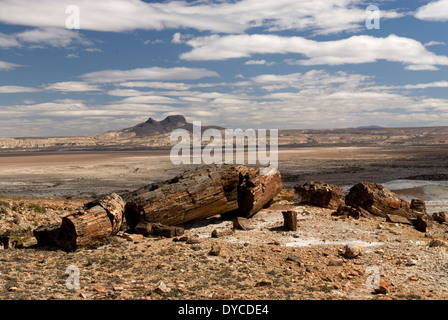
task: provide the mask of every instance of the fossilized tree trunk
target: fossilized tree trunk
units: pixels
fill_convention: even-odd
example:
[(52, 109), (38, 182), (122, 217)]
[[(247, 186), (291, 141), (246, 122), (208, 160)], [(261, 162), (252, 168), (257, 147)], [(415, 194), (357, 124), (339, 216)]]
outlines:
[(176, 225), (191, 221), (205, 218), (222, 213), (234, 210), (238, 208), (237, 193), (237, 188), (239, 179), (238, 170), (232, 165), (224, 165), (220, 166), (205, 166), (192, 170), (186, 172), (170, 180), (157, 184), (146, 186), (131, 193), (124, 197), (127, 202), (125, 210), (126, 222), (132, 230), (140, 221), (155, 222), (167, 225)]

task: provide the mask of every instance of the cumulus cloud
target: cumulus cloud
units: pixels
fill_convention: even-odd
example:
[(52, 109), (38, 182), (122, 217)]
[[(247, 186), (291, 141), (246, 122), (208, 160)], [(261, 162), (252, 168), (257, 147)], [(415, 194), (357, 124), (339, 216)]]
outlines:
[(439, 56), (427, 50), (423, 44), (413, 39), (392, 35), (382, 38), (364, 35), (331, 41), (315, 41), (300, 37), (289, 37), (273, 35), (258, 34), (250, 35), (243, 35), (237, 35), (198, 37), (187, 42), (193, 49), (189, 52), (181, 54), (180, 58), (187, 60), (222, 60), (249, 57), (255, 54), (280, 54), (295, 53), (303, 55), (308, 59), (297, 60), (296, 63), (302, 65), (335, 65), (369, 63), (384, 60), (403, 63), (411, 70), (436, 70), (438, 65), (448, 65), (448, 56)]
[(438, 1), (433, 1), (417, 9), (416, 14), (415, 12), (415, 17), (422, 20), (439, 21), (448, 21), (448, 0), (436, 0)]
[[(63, 28), (69, 16), (65, 13), (67, 6), (75, 4), (79, 8), (80, 16), (80, 27), (84, 30), (106, 31), (121, 32), (139, 29), (150, 30), (160, 30), (170, 28), (192, 28), (197, 30), (224, 33), (241, 33), (251, 28), (258, 27), (263, 27), (269, 31), (288, 30), (311, 30), (315, 33), (324, 34), (358, 30), (364, 23), (366, 17), (364, 0), (279, 0), (275, 1), (267, 0), (213, 1), (209, 0), (192, 2), (186, 1), (146, 2), (139, 0), (130, 1), (126, 0), (99, 0), (95, 1), (79, 0), (74, 3), (68, 1), (54, 0), (39, 1), (27, 0), (18, 1), (12, 0), (3, 0), (0, 4), (0, 22), (42, 28), (52, 27)], [(382, 9), (381, 15), (382, 19), (402, 17), (401, 13)]]
[(79, 76), (84, 80), (90, 82), (98, 82), (102, 83), (113, 82), (120, 82), (136, 80), (159, 80), (163, 81), (184, 80), (193, 80), (205, 77), (210, 77), (219, 76), (216, 72), (201, 68), (189, 68), (183, 67), (167, 68), (153, 67), (151, 68), (140, 68), (129, 70), (106, 70), (89, 73)]

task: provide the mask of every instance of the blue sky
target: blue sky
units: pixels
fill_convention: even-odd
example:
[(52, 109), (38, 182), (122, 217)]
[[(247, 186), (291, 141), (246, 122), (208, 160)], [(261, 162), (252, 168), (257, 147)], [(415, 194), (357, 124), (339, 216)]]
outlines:
[[(338, 128), (374, 125), (393, 127), (448, 125), (448, 0), (393, 1), (327, 0), (202, 0), (195, 1), (84, 0), (0, 0), (0, 137), (86, 135), (129, 127), (152, 117), (159, 120), (171, 114), (184, 114), (188, 120), (234, 128), (296, 129), (309, 128)], [(376, 5), (379, 11), (367, 11), (368, 5)]]

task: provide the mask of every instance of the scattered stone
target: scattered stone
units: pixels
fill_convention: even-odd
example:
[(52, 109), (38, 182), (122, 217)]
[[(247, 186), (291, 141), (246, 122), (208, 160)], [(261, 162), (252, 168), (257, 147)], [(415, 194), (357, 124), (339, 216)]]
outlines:
[(138, 242), (142, 240), (143, 239), (143, 235), (141, 234), (133, 234), (123, 233), (122, 238), (126, 239), (126, 240), (134, 242)]
[(104, 292), (106, 289), (106, 287), (102, 286), (98, 286), (93, 288), (92, 287), (93, 291), (100, 292)]
[(286, 261), (291, 261), (296, 263), (300, 266), (304, 266), (303, 265), (301, 258), (296, 255), (291, 255), (286, 258)]
[(212, 247), (210, 251), (209, 250), (209, 255), (214, 256), (219, 256), (221, 252), (221, 247), (216, 245), (212, 245)]
[(447, 243), (441, 240), (435, 239), (434, 239), (430, 241), (428, 245), (430, 247), (448, 247)]
[(426, 232), (428, 227), (428, 219), (424, 217), (416, 217), (418, 218), (414, 219), (411, 220), (413, 225), (415, 228), (417, 230), (421, 232)]
[(125, 289), (121, 286), (114, 286), (113, 289), (113, 291), (122, 291)]
[(328, 262), (328, 266), (342, 266), (344, 263), (345, 262), (341, 259), (335, 259), (331, 260)]
[(226, 228), (224, 229), (217, 229), (213, 230), (212, 234), (210, 235), (214, 238), (218, 238), (230, 235), (231, 235), (235, 232), (230, 228)]
[(392, 192), (380, 184), (366, 182), (362, 182), (353, 186), (349, 191), (345, 199), (345, 203), (350, 206), (360, 207), (368, 211), (373, 214), (384, 217), (388, 214), (405, 216), (409, 218), (413, 217), (409, 203), (396, 194)]
[(394, 214), (387, 214), (386, 217), (386, 221), (390, 223), (396, 223), (412, 225), (411, 221), (407, 218), (403, 216), (401, 216)]
[(189, 238), (186, 242), (186, 244), (196, 244), (200, 243), (200, 239), (198, 238)]
[(333, 216), (344, 217), (352, 217), (356, 219), (360, 219), (359, 218), (362, 214), (360, 208), (357, 208), (345, 205), (346, 204), (340, 204), (338, 207), (337, 211), (333, 212), (332, 215)]
[(432, 214), (433, 220), (438, 222), (441, 223), (448, 223), (448, 219), (447, 214), (446, 212), (437, 212)]
[(297, 219), (297, 211), (282, 211), (283, 216), (284, 220), (284, 226), (287, 230), (292, 231), (297, 231), (298, 226)]
[(160, 281), (157, 285), (157, 287), (152, 291), (159, 294), (162, 294), (170, 292), (172, 290), (162, 281)]
[(391, 285), (392, 284), (384, 281), (385, 280), (380, 279), (379, 282), (379, 284), (377, 288), (374, 288), (374, 293), (379, 294), (387, 294), (389, 292), (389, 288)]
[(408, 259), (405, 264), (405, 266), (413, 266), (417, 264), (415, 260), (411, 259)]
[(256, 287), (271, 286), (273, 284), (272, 280), (262, 280), (258, 282), (257, 282), (255, 286)]
[(255, 227), (250, 224), (248, 220), (248, 219), (241, 217), (235, 217), (232, 219), (233, 227), (234, 229), (241, 230), (253, 230)]
[(310, 182), (294, 187), (295, 191), (301, 199), (300, 203), (304, 204), (308, 204), (320, 207), (326, 208), (337, 209), (339, 205), (343, 203), (342, 190), (337, 186), (318, 181), (310, 181)]
[(416, 211), (422, 214), (426, 214), (426, 206), (424, 201), (419, 199), (412, 199), (410, 205), (410, 209), (414, 211)]
[(146, 221), (140, 221), (142, 222), (138, 222), (134, 229), (136, 233), (141, 234), (144, 236), (148, 236), (151, 235), (152, 231), (152, 223), (144, 222)]
[(352, 259), (358, 257), (362, 252), (364, 248), (358, 245), (352, 244), (350, 244), (345, 246), (345, 251), (343, 255), (345, 257), (349, 259)]
[(184, 234), (184, 230), (182, 227), (174, 226), (169, 226), (163, 225), (159, 223), (155, 223), (153, 224), (152, 225), (152, 229), (151, 234), (155, 236), (161, 236), (167, 238), (172, 238), (176, 236), (180, 236)]

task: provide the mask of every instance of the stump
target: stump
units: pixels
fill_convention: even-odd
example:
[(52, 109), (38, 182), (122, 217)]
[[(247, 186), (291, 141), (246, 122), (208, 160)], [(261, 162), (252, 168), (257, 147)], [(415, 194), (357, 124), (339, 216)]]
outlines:
[(283, 216), (284, 220), (284, 226), (287, 230), (292, 231), (297, 231), (298, 226), (297, 217), (297, 212), (295, 211), (282, 211)]

